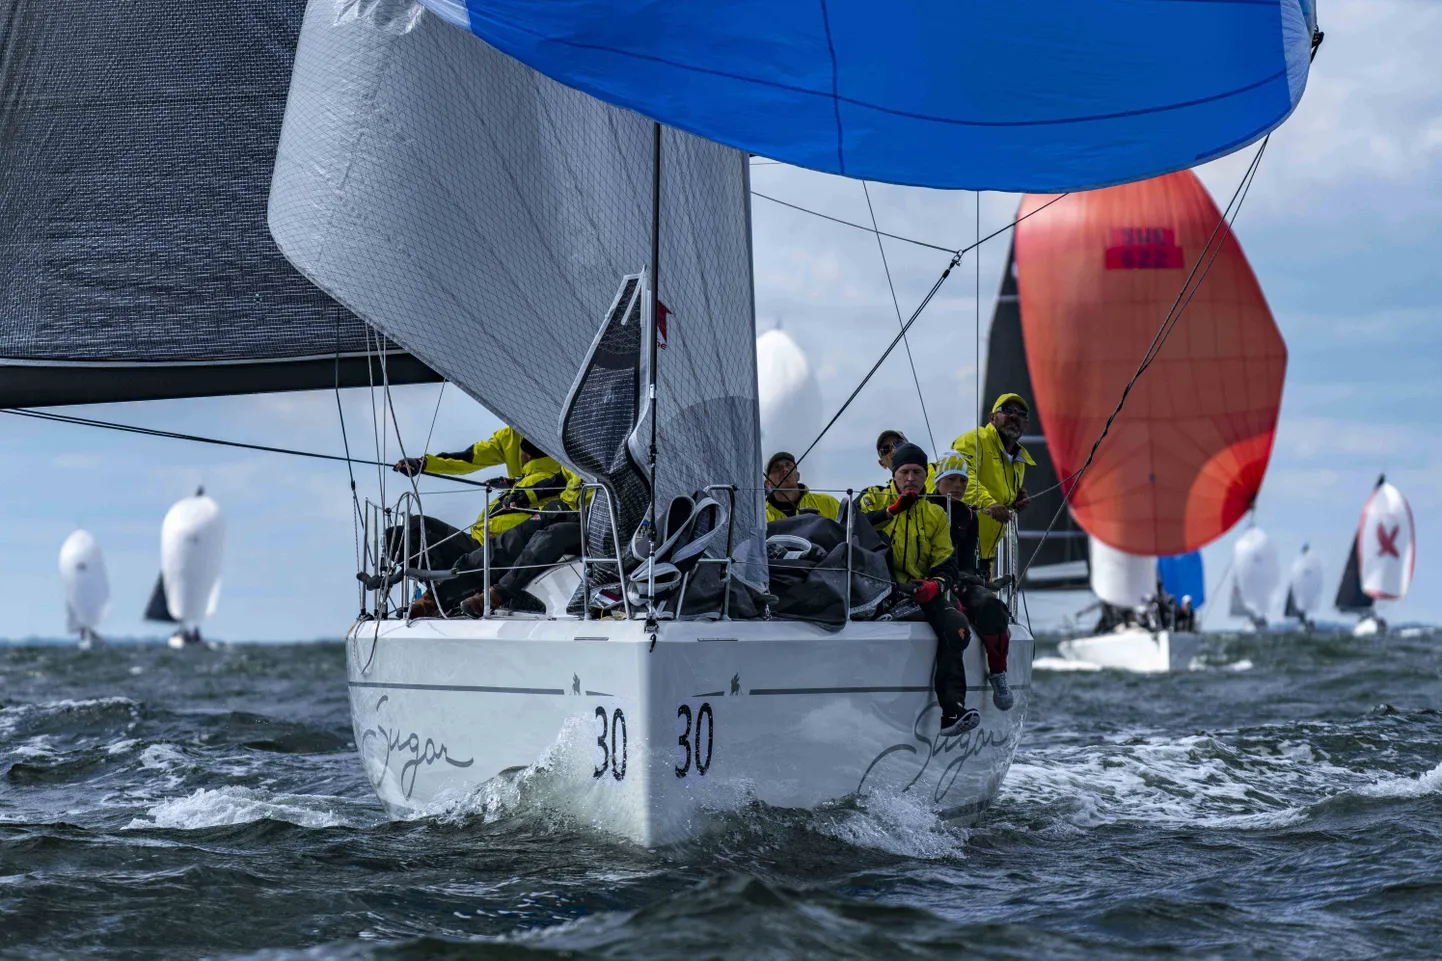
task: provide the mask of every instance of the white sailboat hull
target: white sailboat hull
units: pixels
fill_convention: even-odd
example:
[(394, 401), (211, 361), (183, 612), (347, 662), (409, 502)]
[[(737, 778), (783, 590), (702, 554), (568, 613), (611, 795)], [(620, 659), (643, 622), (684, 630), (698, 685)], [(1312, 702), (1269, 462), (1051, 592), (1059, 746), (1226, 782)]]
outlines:
[(1107, 634), (1061, 641), (1058, 646), (1060, 655), (1068, 660), (1088, 663), (1104, 668), (1144, 673), (1162, 673), (1188, 670), (1201, 645), (1201, 634), (1163, 630), (1154, 632), (1138, 627), (1129, 627)]
[(1008, 713), (993, 706), (978, 643), (967, 649), (968, 705), (981, 710), (981, 727), (946, 739), (938, 734), (939, 711), (931, 689), (935, 637), (925, 623), (854, 623), (835, 633), (795, 622), (664, 622), (654, 645), (640, 622), (502, 618), (485, 620), (359, 621), (347, 638), (349, 687), (356, 743), (368, 776), (382, 801), (395, 816), (430, 811), (461, 802), (498, 776), (528, 769), (545, 779), (547, 800), (568, 815), (647, 845), (664, 844), (703, 832), (709, 815), (758, 800), (772, 806), (809, 808), (860, 792), (906, 792), (950, 819), (974, 819), (994, 798), (1015, 753), (1029, 700), (1033, 642), (1022, 627), (1014, 627), (1008, 672), (1017, 701)]

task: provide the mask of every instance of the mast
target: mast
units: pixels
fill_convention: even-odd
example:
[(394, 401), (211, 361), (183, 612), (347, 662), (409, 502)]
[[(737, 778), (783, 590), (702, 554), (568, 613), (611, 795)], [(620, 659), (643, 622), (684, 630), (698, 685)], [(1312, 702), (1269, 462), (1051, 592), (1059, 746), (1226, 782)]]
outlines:
[(650, 528), (650, 578), (648, 602), (648, 620), (654, 620), (654, 597), (655, 555), (658, 532), (656, 527), (657, 403), (657, 380), (658, 340), (663, 308), (659, 296), (659, 285), (662, 129), (659, 122), (653, 122), (653, 180), (651, 258), (650, 266), (652, 319), (647, 369), (648, 373), (647, 395), (650, 414), (650, 436), (648, 456), (650, 480), (649, 524)]

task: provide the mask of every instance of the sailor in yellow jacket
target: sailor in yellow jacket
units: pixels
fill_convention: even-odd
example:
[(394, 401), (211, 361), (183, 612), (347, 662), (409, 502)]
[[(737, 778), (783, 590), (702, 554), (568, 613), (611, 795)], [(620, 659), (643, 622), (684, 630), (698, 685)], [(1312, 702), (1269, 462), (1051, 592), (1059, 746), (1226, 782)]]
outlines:
[(997, 543), (1006, 524), (1016, 512), (1026, 509), (1030, 501), (1024, 483), (1026, 465), (1035, 466), (1035, 462), (1019, 441), (1029, 422), (1029, 405), (1018, 393), (1003, 393), (994, 403), (989, 424), (955, 438), (952, 447), (965, 460), (971, 481), (966, 491), (965, 502), (979, 509), (978, 528), (979, 554), (986, 565), (995, 557)]
[[(858, 502), (862, 512), (870, 512), (887, 506), (894, 501), (898, 493), (894, 481), (890, 480), (885, 484), (869, 486), (858, 495)], [(909, 442), (900, 430), (886, 429), (878, 436), (876, 444), (879, 465), (891, 475), (892, 469), (892, 453), (895, 447)], [(934, 492), (934, 465), (928, 465), (926, 488), (927, 493)]]
[(925, 453), (912, 443), (897, 444), (891, 455), (893, 483), (899, 494), (890, 504), (864, 514), (868, 523), (889, 541), (891, 552), (891, 568), (897, 594), (913, 599), (937, 636), (938, 643), (933, 679), (934, 689), (941, 712), (940, 730), (943, 736), (952, 736), (975, 728), (980, 722), (979, 712), (965, 707), (966, 685), (963, 653), (970, 640), (970, 626), (950, 592), (956, 585), (957, 575), (947, 511), (924, 496), (928, 467)]
[(832, 520), (837, 520), (840, 504), (836, 498), (828, 494), (810, 491), (803, 483), (793, 455), (787, 452), (781, 451), (773, 454), (766, 464), (766, 518), (768, 522), (795, 515), (805, 510), (814, 511)]
[(412, 476), (421, 473), (444, 475), (468, 474), (484, 468), (505, 465), (507, 478), (521, 476), (525, 456), (522, 449), (523, 436), (511, 426), (502, 426), (487, 440), (479, 441), (464, 450), (450, 453), (424, 454), (420, 457), (403, 460), (395, 466), (396, 470)]
[(398, 462), (393, 469), (409, 476), (418, 474), (453, 475), (467, 474), (489, 467), (504, 465), (508, 474), (491, 480), (492, 486), (506, 490), (492, 499), (489, 522), (484, 512), (470, 528), (471, 535), (479, 542), (487, 535), (495, 536), (517, 525), (563, 493), (573, 476), (554, 459), (527, 441), (513, 427), (503, 426), (489, 438), (459, 452), (421, 455)]
[[(490, 466), (506, 465), (508, 474), (491, 482), (502, 489), (468, 530), (460, 530), (432, 516), (412, 516), (405, 527), (396, 526), (385, 533), (389, 555), (399, 560), (405, 544), (410, 544), (405, 564), (433, 569), (454, 569), (467, 556), (481, 549), (487, 537), (495, 537), (517, 526), (560, 497), (570, 481), (560, 464), (510, 427), (502, 427), (487, 441), (478, 442), (465, 451), (403, 459), (393, 469), (412, 477), (420, 473), (465, 474)], [(411, 617), (438, 615), (436, 595), (450, 609), (482, 585), (484, 575), (472, 573), (437, 583), (435, 594), (427, 594), (412, 605)]]

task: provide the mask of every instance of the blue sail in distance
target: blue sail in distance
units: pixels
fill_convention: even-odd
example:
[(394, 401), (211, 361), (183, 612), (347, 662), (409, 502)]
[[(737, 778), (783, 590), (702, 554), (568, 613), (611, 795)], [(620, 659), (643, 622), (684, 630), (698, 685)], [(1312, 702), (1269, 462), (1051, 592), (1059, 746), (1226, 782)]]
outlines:
[(1258, 140), (1288, 117), (1304, 93), (1315, 26), (1314, 0), (893, 0), (566, 0), (422, 0), (431, 10), (541, 73), (595, 97), (711, 140), (798, 166), (865, 179), (931, 187), (1024, 192), (1078, 190), (1149, 178), (1217, 158)]
[(1200, 608), (1206, 601), (1206, 585), (1203, 561), (1199, 551), (1193, 551), (1185, 554), (1158, 558), (1157, 565), (1158, 573), (1165, 591), (1180, 600), (1184, 596), (1191, 596), (1193, 609)]

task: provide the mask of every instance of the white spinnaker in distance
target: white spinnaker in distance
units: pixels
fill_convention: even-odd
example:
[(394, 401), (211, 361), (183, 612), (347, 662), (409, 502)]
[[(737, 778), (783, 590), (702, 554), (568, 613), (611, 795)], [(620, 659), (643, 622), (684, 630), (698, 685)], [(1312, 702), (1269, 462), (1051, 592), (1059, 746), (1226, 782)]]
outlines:
[(87, 530), (77, 529), (69, 535), (62, 545), (59, 556), (59, 570), (66, 598), (68, 628), (72, 631), (94, 632), (108, 611), (109, 593), (108, 574), (101, 551), (94, 537)]
[(1108, 546), (1095, 538), (1089, 538), (1092, 590), (1103, 602), (1117, 607), (1132, 608), (1140, 606), (1155, 598), (1157, 590), (1157, 565), (1155, 556), (1129, 554)]
[(1245, 531), (1233, 546), (1233, 575), (1241, 598), (1256, 616), (1266, 617), (1272, 606), (1272, 598), (1280, 583), (1280, 567), (1275, 547), (1264, 531), (1256, 526)]
[(1399, 490), (1390, 483), (1384, 483), (1375, 489), (1363, 508), (1358, 534), (1357, 546), (1362, 588), (1367, 595), (1378, 600), (1399, 600), (1405, 596), (1410, 586), (1415, 562), (1415, 527), (1410, 506)]
[(161, 533), (161, 570), (169, 614), (185, 628), (194, 628), (214, 612), (218, 602), (225, 523), (216, 501), (200, 493), (177, 502), (165, 515)]
[[(269, 225), (281, 251), (310, 280), (552, 454), (563, 456), (559, 425), (562, 407), (623, 277), (646, 270), (651, 263), (655, 126), (651, 121), (563, 86), (442, 21), (410, 0), (376, 0), (362, 4), (310, 0), (299, 39), (270, 198)], [(670, 312), (658, 365), (656, 500), (663, 505), (712, 483), (737, 485), (736, 552), (742, 579), (760, 588), (766, 584), (747, 160), (744, 152), (662, 127), (659, 298)]]
[(1311, 615), (1322, 609), (1324, 585), (1324, 570), (1320, 559), (1315, 553), (1304, 547), (1293, 563), (1289, 575), (1289, 587), (1293, 605), (1305, 615)]
[(783, 450), (799, 456), (817, 437), (822, 425), (823, 415), (821, 393), (809, 361), (804, 351), (788, 333), (778, 328), (761, 333), (756, 342), (762, 454), (768, 458), (774, 453)]

